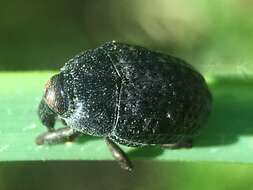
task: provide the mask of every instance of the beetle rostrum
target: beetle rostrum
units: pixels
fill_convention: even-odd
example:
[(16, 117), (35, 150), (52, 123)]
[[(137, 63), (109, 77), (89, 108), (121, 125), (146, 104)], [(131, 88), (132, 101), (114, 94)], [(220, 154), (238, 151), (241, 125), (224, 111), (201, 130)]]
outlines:
[[(212, 98), (204, 78), (190, 65), (181, 59), (164, 54), (152, 51), (142, 47), (114, 42), (109, 42), (95, 49), (86, 51), (69, 60), (57, 75), (53, 76), (49, 81), (46, 86), (45, 94), (40, 104), (38, 112), (42, 123), (50, 130), (37, 137), (36, 144), (51, 144), (65, 141), (73, 138), (80, 134), (103, 137), (110, 149), (115, 159), (119, 161), (121, 167), (128, 170), (132, 170), (132, 164), (125, 154), (117, 144), (136, 147), (147, 146), (158, 146), (172, 148), (187, 147), (192, 139), (204, 125), (210, 111)], [(54, 129), (54, 125), (56, 118), (61, 119), (66, 126), (60, 129)]]

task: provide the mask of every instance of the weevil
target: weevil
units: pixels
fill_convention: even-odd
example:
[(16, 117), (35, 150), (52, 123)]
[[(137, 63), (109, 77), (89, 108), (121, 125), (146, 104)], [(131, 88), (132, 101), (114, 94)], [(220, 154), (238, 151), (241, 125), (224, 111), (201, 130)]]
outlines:
[[(159, 146), (165, 148), (171, 148), (190, 147), (192, 139), (204, 125), (211, 109), (212, 96), (204, 79), (193, 67), (180, 58), (149, 50), (143, 47), (120, 43), (114, 42), (108, 42), (95, 49), (86, 51), (77, 55), (66, 63), (59, 73), (50, 78), (45, 87), (45, 91), (39, 106), (38, 113), (40, 119), (43, 125), (47, 127), (48, 131), (38, 136), (36, 140), (37, 144), (52, 144), (72, 140), (80, 134), (103, 137), (112, 153), (123, 169), (132, 170), (132, 164), (125, 153), (121, 149), (118, 144), (134, 147), (151, 146)], [(57, 118), (63, 122), (65, 127), (54, 130), (54, 125)]]

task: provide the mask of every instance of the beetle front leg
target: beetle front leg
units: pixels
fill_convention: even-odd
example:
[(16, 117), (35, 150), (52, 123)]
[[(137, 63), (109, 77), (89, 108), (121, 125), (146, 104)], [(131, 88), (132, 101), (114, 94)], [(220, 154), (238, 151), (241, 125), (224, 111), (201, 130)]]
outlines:
[(38, 114), (40, 119), (43, 125), (47, 127), (48, 131), (48, 132), (43, 133), (36, 138), (36, 144), (40, 145), (45, 144), (55, 144), (73, 140), (74, 138), (78, 136), (78, 132), (77, 132), (72, 129), (68, 127), (66, 127), (58, 129), (55, 130), (54, 127), (57, 115), (51, 110), (45, 102), (43, 98), (39, 105)]
[(127, 156), (121, 148), (111, 140), (107, 137), (105, 139), (106, 143), (110, 150), (113, 156), (118, 162), (120, 164), (121, 168), (125, 170), (132, 171), (133, 167), (132, 163), (131, 162)]
[(55, 144), (64, 142), (68, 141), (72, 141), (75, 137), (77, 137), (79, 133), (73, 129), (69, 127), (63, 127), (65, 128), (61, 128), (51, 131), (50, 131), (43, 133), (36, 138), (36, 144), (40, 145), (45, 144)]
[(56, 116), (57, 116), (48, 106), (45, 102), (44, 99), (42, 99), (39, 105), (38, 112), (39, 117), (43, 125), (46, 126), (49, 131), (53, 130), (55, 124)]

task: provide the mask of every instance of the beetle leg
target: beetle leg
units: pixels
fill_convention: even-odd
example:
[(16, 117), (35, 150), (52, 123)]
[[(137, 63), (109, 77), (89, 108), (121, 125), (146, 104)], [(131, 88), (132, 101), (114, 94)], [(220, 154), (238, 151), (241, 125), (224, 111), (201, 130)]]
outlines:
[(45, 144), (55, 144), (64, 142), (68, 141), (72, 141), (74, 138), (78, 136), (78, 132), (73, 129), (69, 127), (63, 127), (65, 128), (61, 128), (54, 130), (53, 130), (43, 133), (36, 138), (36, 144), (40, 145)]
[(120, 164), (121, 168), (125, 170), (132, 171), (133, 167), (132, 163), (131, 162), (127, 156), (121, 148), (107, 137), (106, 136), (105, 141), (111, 152), (113, 156), (118, 162)]
[(174, 144), (163, 144), (159, 146), (162, 148), (173, 149), (188, 148), (192, 148), (192, 139), (188, 139), (184, 140)]
[(39, 117), (43, 125), (45, 125), (48, 129), (49, 131), (53, 129), (55, 122), (56, 118), (56, 114), (51, 110), (45, 102), (44, 99), (42, 99), (39, 105), (38, 112)]

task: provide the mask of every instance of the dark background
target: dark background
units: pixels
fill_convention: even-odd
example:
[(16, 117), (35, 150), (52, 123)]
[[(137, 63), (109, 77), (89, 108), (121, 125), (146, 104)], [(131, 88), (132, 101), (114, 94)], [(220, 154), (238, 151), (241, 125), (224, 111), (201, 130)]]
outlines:
[(92, 161), (94, 162), (61, 162), (31, 162), (7, 163), (1, 163), (0, 182), (0, 189), (26, 190), (29, 189), (56, 189), (67, 190), (71, 189), (80, 190), (100, 189), (117, 190), (147, 190), (162, 189), (166, 190), (175, 189), (179, 190), (184, 189), (203, 189), (207, 190), (220, 189), (227, 189), (231, 190), (246, 189), (244, 190), (252, 189), (252, 167), (247, 165), (231, 164), (199, 163), (160, 162), (146, 162), (140, 161), (134, 162), (136, 167), (133, 173), (126, 172), (119, 168), (117, 164), (110, 162)]

